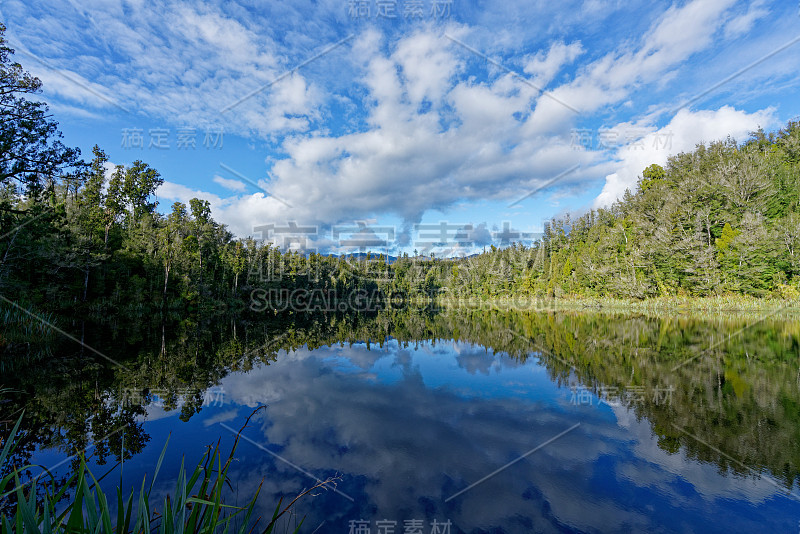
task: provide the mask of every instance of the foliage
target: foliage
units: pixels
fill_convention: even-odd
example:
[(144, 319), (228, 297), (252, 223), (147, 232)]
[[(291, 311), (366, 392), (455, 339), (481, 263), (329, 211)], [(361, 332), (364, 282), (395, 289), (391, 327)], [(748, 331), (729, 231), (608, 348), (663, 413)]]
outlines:
[[(55, 478), (46, 470), (41, 475), (23, 483), (20, 476), (28, 467), (6, 469), (16, 444), (18, 430), (23, 418), (20, 418), (5, 441), (0, 457), (0, 465), (6, 474), (0, 481), (0, 499), (14, 497), (16, 501), (13, 514), (0, 516), (0, 533), (40, 532), (47, 534), (88, 532), (107, 534), (158, 532), (164, 534), (179, 533), (252, 532), (259, 522), (252, 517), (261, 486), (245, 506), (240, 507), (225, 504), (223, 498), (228, 481), (228, 474), (239, 439), (238, 435), (229, 455), (224, 461), (219, 444), (209, 449), (191, 472), (180, 466), (175, 487), (171, 496), (167, 496), (159, 509), (154, 506), (152, 492), (166, 452), (168, 440), (155, 467), (149, 486), (144, 479), (135, 500), (133, 491), (125, 500), (121, 488), (116, 488), (116, 501), (111, 501), (100, 487), (98, 480), (87, 467), (85, 458), (81, 452), (79, 465), (65, 483), (57, 484)], [(262, 532), (271, 534), (277, 522), (299, 498), (332, 482), (328, 480), (304, 492), (283, 508), (279, 502), (270, 521)], [(66, 497), (69, 501), (66, 506), (59, 505)], [(71, 496), (66, 493), (71, 488), (75, 489)]]

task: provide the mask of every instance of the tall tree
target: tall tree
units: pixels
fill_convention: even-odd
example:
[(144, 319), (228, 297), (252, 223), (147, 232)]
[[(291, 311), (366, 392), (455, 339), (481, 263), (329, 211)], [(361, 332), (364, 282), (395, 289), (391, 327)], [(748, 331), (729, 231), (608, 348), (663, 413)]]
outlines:
[(65, 176), (73, 177), (79, 174), (83, 165), (80, 159), (80, 151), (76, 148), (68, 148), (61, 141), (62, 136), (45, 103), (29, 98), (41, 91), (41, 83), (39, 79), (24, 71), (21, 65), (12, 60), (14, 50), (9, 47), (5, 35), (5, 26), (0, 23), (0, 187), (10, 183), (19, 187), (19, 191), (34, 201), (40, 201), (47, 190)]
[(132, 211), (133, 220), (138, 221), (146, 214), (152, 214), (159, 203), (150, 199), (155, 193), (159, 186), (163, 184), (163, 179), (158, 172), (147, 164), (137, 159), (125, 172), (124, 179), (123, 191)]

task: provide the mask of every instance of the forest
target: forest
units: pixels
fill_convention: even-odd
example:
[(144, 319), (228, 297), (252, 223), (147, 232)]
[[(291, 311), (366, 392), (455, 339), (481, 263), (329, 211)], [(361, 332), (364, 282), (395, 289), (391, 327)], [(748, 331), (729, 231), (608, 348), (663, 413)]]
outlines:
[(109, 158), (98, 145), (86, 162), (78, 149), (67, 147), (46, 104), (38, 96), (42, 83), (13, 61), (13, 52), (3, 39), (0, 43), (0, 291), (6, 326), (2, 344), (13, 346), (15, 332), (28, 333), (42, 327), (33, 316), (51, 318), (66, 314), (92, 319), (145, 310), (204, 311), (264, 309), (268, 291), (286, 289), (318, 290), (346, 302), (355, 290), (384, 296), (494, 299), (521, 295), (538, 298), (605, 297), (637, 300), (673, 296), (690, 297), (737, 295), (759, 298), (798, 299), (800, 284), (800, 122), (792, 121), (777, 132), (757, 131), (743, 143), (728, 139), (697, 146), (693, 152), (677, 154), (663, 167), (654, 164), (643, 170), (638, 186), (609, 208), (551, 220), (545, 226), (543, 237), (530, 246), (516, 244), (464, 258), (400, 257), (390, 264), (383, 255), (349, 257), (289, 251), (250, 237), (239, 239), (212, 218), (209, 202), (198, 198), (163, 211), (155, 196), (164, 179), (156, 169), (139, 160), (107, 170)]

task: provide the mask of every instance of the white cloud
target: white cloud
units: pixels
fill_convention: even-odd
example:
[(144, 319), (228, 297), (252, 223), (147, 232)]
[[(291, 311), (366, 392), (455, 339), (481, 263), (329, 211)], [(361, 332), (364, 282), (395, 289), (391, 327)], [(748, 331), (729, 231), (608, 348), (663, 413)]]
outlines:
[(738, 37), (749, 32), (756, 22), (769, 14), (769, 10), (764, 7), (765, 0), (759, 0), (751, 3), (746, 12), (730, 20), (724, 27), (724, 33), (726, 38), (733, 38)]
[[(560, 185), (570, 187), (594, 177), (608, 176), (599, 204), (635, 183), (642, 162), (653, 163), (653, 153), (618, 154), (620, 169), (613, 174), (599, 152), (574, 149), (570, 131), (578, 117), (570, 109), (509, 74), (497, 72), (486, 81), (458, 75), (477, 59), (447, 40), (439, 29), (415, 32), (386, 48), (375, 30), (363, 33), (354, 43), (361, 62), (365, 129), (354, 133), (295, 135), (282, 141), (283, 159), (273, 160), (269, 190), (292, 207), (261, 194), (230, 198), (218, 204), (216, 215), (240, 235), (249, 235), (255, 225), (294, 219), (309, 224), (333, 224), (381, 213), (394, 213), (406, 221), (416, 222), (431, 208), (445, 209), (459, 201), (517, 199), (580, 162), (581, 168), (565, 177)], [(654, 23), (648, 36), (637, 49), (626, 49), (605, 55), (579, 70), (577, 78), (552, 90), (550, 94), (587, 112), (613, 102), (624, 102), (640, 84), (652, 82), (711, 42), (707, 27), (718, 27), (730, 2), (694, 3), (670, 9)], [(549, 80), (584, 51), (581, 44), (557, 42), (528, 62), (525, 69), (539, 80)], [(674, 141), (689, 139), (688, 150), (698, 141), (691, 134), (722, 136), (741, 131), (721, 114), (713, 119), (716, 129), (699, 128), (674, 133)], [(303, 96), (305, 82), (297, 79), (295, 90), (287, 90), (282, 108), (302, 110), (310, 100)], [(668, 128), (680, 129), (686, 116), (682, 112)], [(463, 27), (447, 29), (462, 36)]]
[[(223, 198), (217, 195), (200, 190), (196, 190), (170, 181), (165, 181), (157, 191), (157, 196), (160, 200), (172, 202), (177, 201), (187, 204), (191, 198), (198, 198), (209, 201), (213, 216), (216, 220), (224, 223), (238, 236), (253, 236), (253, 227), (278, 221), (284, 222), (287, 220), (285, 206), (280, 201), (261, 192), (248, 195), (234, 196)], [(282, 214), (283, 218), (279, 218), (278, 214)]]
[(401, 41), (393, 55), (393, 59), (402, 70), (407, 96), (411, 103), (417, 105), (426, 99), (432, 102), (439, 102), (451, 86), (451, 79), (459, 69), (460, 65), (448, 49), (450, 42), (440, 34), (439, 35), (420, 31)]
[[(118, 101), (109, 89), (97, 83), (88, 80), (80, 74), (66, 69), (52, 69), (50, 63), (44, 64), (34, 62), (29, 62), (32, 68), (47, 90), (67, 100), (85, 107), (70, 106), (66, 111), (72, 112), (78, 116), (98, 117), (87, 108), (110, 108)], [(18, 52), (21, 60), (32, 57), (24, 52)]]
[[(726, 106), (714, 111), (707, 110), (694, 112), (685, 109), (678, 112), (669, 124), (657, 130), (653, 127), (635, 143), (619, 148), (616, 153), (618, 164), (617, 170), (607, 176), (605, 186), (595, 201), (595, 207), (606, 207), (622, 196), (626, 189), (634, 190), (643, 170), (651, 164), (665, 165), (670, 155), (691, 151), (700, 143), (707, 143), (731, 137), (738, 140), (744, 140), (749, 133), (761, 127), (766, 128), (776, 125), (777, 121), (775, 110), (771, 108), (752, 113), (748, 113)], [(631, 129), (631, 125), (618, 125), (614, 130), (622, 132), (621, 138), (625, 138), (624, 130)]]
[[(246, 18), (238, 19), (211, 5), (199, 6), (174, 0), (162, 0), (157, 2), (94, 6), (80, 18), (91, 12), (91, 28), (81, 29), (63, 24), (54, 29), (58, 20), (74, 18), (77, 13), (67, 3), (60, 9), (50, 5), (39, 14), (35, 25), (15, 29), (14, 39), (19, 42), (39, 42), (49, 52), (47, 64), (58, 66), (58, 71), (32, 61), (25, 66), (44, 81), (47, 98), (55, 96), (91, 109), (109, 109), (113, 100), (125, 108), (175, 125), (201, 127), (224, 124), (226, 131), (247, 135), (253, 132), (262, 137), (284, 132), (306, 131), (319, 103), (319, 91), (298, 72), (269, 85), (306, 58), (306, 51), (299, 51), (299, 60)], [(11, 0), (10, 10), (24, 12), (26, 8)], [(52, 47), (53, 35), (59, 35), (61, 47)], [(260, 88), (266, 89), (245, 100), (245, 96)], [(220, 111), (242, 100), (224, 114)], [(318, 44), (308, 48), (311, 56)]]
[[(262, 193), (247, 195), (244, 183), (216, 176), (215, 182), (237, 194), (223, 198), (168, 182), (158, 194), (185, 201), (194, 196), (211, 199), (215, 216), (239, 235), (248, 235), (256, 224), (292, 220), (324, 225), (390, 213), (415, 223), (430, 209), (445, 210), (459, 202), (513, 201), (580, 162), (581, 168), (558, 183), (568, 189), (608, 176), (602, 199), (613, 197), (632, 180), (630, 169), (642, 163), (618, 153), (619, 171), (612, 174), (603, 154), (571, 146), (571, 128), (602, 113), (612, 115), (610, 121), (653, 124), (639, 113), (642, 88), (668, 86), (695, 55), (749, 28), (763, 13), (758, 3), (743, 11), (732, 0), (694, 1), (675, 5), (639, 24), (647, 31), (610, 42), (574, 28), (582, 23), (597, 28), (588, 18), (608, 15), (623, 4), (568, 0), (558, 5), (512, 1), (501, 10), (488, 7), (468, 23), (402, 27), (399, 31), (370, 25), (341, 47), (272, 84), (279, 77), (342, 37), (342, 28), (330, 23), (346, 16), (346, 6), (330, 1), (309, 6), (276, 4), (269, 7), (287, 31), (276, 31), (271, 18), (227, 4), (197, 6), (176, 0), (161, 0), (148, 4), (103, 5), (88, 3), (82, 15), (69, 6), (40, 9), (44, 14), (15, 29), (28, 41), (41, 43), (50, 58), (94, 90), (111, 96), (138, 113), (176, 125), (203, 128), (224, 121), (226, 132), (269, 141), (268, 189), (292, 207)], [(47, 82), (58, 99), (100, 109), (108, 105), (50, 72)], [(552, 88), (544, 94), (446, 38), (446, 34), (465, 41), (510, 68), (519, 65), (534, 84)], [(3, 9), (16, 17), (32, 9), (18, 0), (10, 0)], [(91, 19), (59, 25), (59, 19), (90, 14)], [(254, 91), (253, 96), (221, 115), (220, 110)], [(49, 36), (59, 27), (63, 43), (55, 48)], [(541, 11), (553, 14), (546, 23), (531, 16)], [(570, 66), (570, 80), (559, 85), (559, 75)], [(739, 131), (723, 131), (721, 125), (714, 138)], [(561, 11), (573, 12), (575, 20), (567, 20)]]
[(247, 188), (246, 184), (238, 180), (225, 178), (218, 175), (213, 176), (213, 181), (224, 188), (236, 192), (244, 192)]
[(715, 32), (727, 20), (724, 14), (735, 0), (721, 0), (712, 2), (696, 0), (683, 6), (670, 8), (657, 20), (642, 38), (637, 49), (622, 44), (620, 49), (613, 51), (584, 67), (582, 72), (572, 82), (555, 88), (551, 93), (556, 99), (543, 98), (538, 101), (532, 120), (538, 123), (565, 122), (572, 112), (560, 102), (566, 103), (584, 113), (596, 112), (599, 108), (624, 100), (641, 85), (655, 82), (696, 53), (708, 47), (713, 41)]
[(562, 42), (557, 42), (553, 43), (547, 52), (541, 51), (527, 61), (524, 67), (524, 72), (534, 76), (532, 83), (542, 88), (546, 87), (563, 67), (572, 63), (579, 56), (584, 53), (584, 48), (579, 41), (568, 45)]
[(216, 195), (199, 190), (195, 190), (183, 185), (168, 181), (164, 181), (157, 191), (157, 198), (165, 200), (179, 201), (188, 204), (189, 200), (193, 198), (208, 200), (211, 206), (222, 206), (224, 203), (222, 199)]
[[(460, 199), (517, 198), (580, 161), (587, 169), (569, 176), (565, 183), (576, 182), (587, 177), (598, 155), (574, 150), (570, 144), (569, 129), (547, 134), (526, 131), (526, 123), (518, 118), (528, 113), (538, 91), (506, 73), (482, 84), (470, 79), (453, 79), (469, 58), (457, 56), (458, 49), (438, 32), (418, 32), (400, 41), (387, 53), (372, 51), (361, 80), (368, 92), (365, 98), (368, 128), (361, 132), (336, 135), (295, 136), (281, 145), (287, 156), (276, 161), (271, 170), (273, 192), (293, 205), (292, 210), (277, 205), (276, 220), (305, 220), (332, 223), (389, 211), (415, 223), (431, 207), (446, 207)], [(361, 39), (375, 43), (375, 33)], [(427, 109), (418, 109), (422, 102), (429, 102)]]

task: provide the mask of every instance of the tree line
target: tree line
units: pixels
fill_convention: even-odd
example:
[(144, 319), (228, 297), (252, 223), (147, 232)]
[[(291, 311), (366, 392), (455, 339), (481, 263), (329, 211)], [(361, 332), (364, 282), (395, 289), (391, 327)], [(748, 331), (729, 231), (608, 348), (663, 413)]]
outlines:
[(320, 289), (342, 299), (357, 290), (428, 297), (446, 295), (487, 299), (521, 295), (549, 298), (573, 296), (642, 299), (663, 296), (741, 295), (798, 298), (800, 290), (800, 122), (790, 122), (777, 132), (757, 131), (743, 144), (730, 139), (697, 146), (694, 151), (676, 155), (663, 167), (654, 164), (644, 170), (636, 188), (610, 207), (548, 221), (543, 236), (530, 247), (517, 244), (459, 260), (401, 256), (391, 264), (381, 255), (348, 260), (328, 255), (281, 250), (267, 242), (237, 238), (212, 218), (209, 202), (199, 199), (173, 204), (170, 211), (161, 214), (155, 195), (164, 178), (143, 160), (109, 170), (108, 154), (95, 145), (90, 162), (84, 162), (78, 149), (67, 147), (45, 103), (35, 97), (42, 84), (16, 63), (0, 28), (0, 292), (6, 323), (23, 324), (26, 315), (18, 307), (53, 313), (80, 311), (84, 317), (106, 317), (121, 310), (167, 309), (187, 311), (246, 305), (254, 290), (289, 288)]

